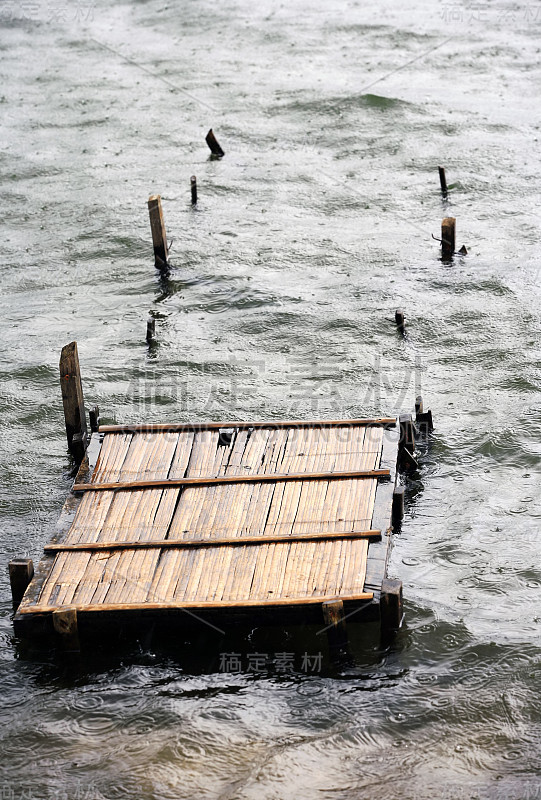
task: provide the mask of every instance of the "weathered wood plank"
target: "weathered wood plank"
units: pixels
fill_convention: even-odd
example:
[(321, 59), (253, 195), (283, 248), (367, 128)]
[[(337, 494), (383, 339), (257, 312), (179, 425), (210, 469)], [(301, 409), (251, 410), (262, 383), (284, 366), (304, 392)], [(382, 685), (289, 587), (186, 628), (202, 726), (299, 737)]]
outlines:
[(280, 428), (315, 428), (373, 426), (391, 426), (396, 424), (396, 418), (367, 418), (339, 420), (291, 421), (274, 420), (263, 422), (248, 422), (244, 421), (226, 422), (205, 422), (181, 423), (106, 425), (100, 426), (99, 433), (111, 433), (128, 432), (132, 433), (168, 431), (193, 431), (198, 432), (208, 430), (231, 429), (243, 430), (262, 428), (273, 430)]

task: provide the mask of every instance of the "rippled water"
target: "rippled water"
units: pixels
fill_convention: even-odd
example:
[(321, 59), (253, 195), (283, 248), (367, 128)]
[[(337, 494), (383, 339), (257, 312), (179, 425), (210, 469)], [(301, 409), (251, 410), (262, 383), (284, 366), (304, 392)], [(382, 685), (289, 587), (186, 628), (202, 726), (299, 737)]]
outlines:
[[(409, 482), (407, 515), (394, 547), (389, 573), (404, 580), (406, 623), (391, 648), (381, 649), (374, 629), (350, 625), (354, 664), (332, 665), (316, 629), (199, 631), (187, 642), (125, 641), (116, 653), (96, 652), (68, 665), (54, 653), (22, 648), (12, 636), (9, 586), (3, 569), (0, 600), (2, 679), (1, 742), (2, 798), (307, 798), (541, 798), (540, 432), (539, 68), (540, 3), (536, 0), (475, 3), (415, 1), (262, 3), (187, 1), (1, 3), (0, 9), (2, 252), (1, 472), (2, 562), (25, 554), (38, 561), (70, 484), (58, 382), (58, 358), (62, 344), (78, 339), (87, 403), (99, 402), (103, 421), (343, 416), (410, 410), (420, 390), (437, 423), (418, 476)], [(163, 278), (153, 269), (146, 199), (161, 192), (169, 235), (174, 239), (171, 273)], [(446, 214), (457, 216), (457, 239), (470, 253), (444, 265), (434, 239)], [(211, 125), (227, 155), (212, 162), (203, 138)], [(400, 340), (392, 322), (397, 306), (406, 311), (409, 335)], [(453, 187), (446, 203), (440, 197), (437, 170), (441, 162)], [(144, 340), (148, 312), (156, 318), (157, 342), (149, 351)], [(242, 673), (224, 672), (223, 653), (239, 653)], [(303, 670), (302, 659), (322, 651), (321, 671)], [(199, 178), (198, 209), (189, 204), (189, 175)], [(244, 669), (254, 653), (267, 654), (259, 672)], [(281, 673), (274, 662), (280, 653), (292, 653), (293, 663)]]

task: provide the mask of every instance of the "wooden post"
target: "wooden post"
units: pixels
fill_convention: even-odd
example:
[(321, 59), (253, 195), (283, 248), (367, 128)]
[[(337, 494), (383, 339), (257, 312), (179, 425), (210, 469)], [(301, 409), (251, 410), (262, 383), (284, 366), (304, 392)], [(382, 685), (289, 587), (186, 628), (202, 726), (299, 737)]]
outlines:
[(80, 649), (80, 645), (78, 633), (77, 610), (71, 607), (61, 607), (52, 612), (53, 627), (59, 638), (62, 649), (68, 652), (78, 652)]
[(438, 167), (439, 173), (441, 191), (443, 196), (447, 198), (448, 190), (446, 179), (445, 170), (442, 166)]
[(33, 561), (30, 559), (19, 558), (9, 561), (9, 574), (13, 605), (15, 609), (19, 606), (25, 592), (33, 577), (34, 573)]
[(455, 253), (455, 248), (456, 218), (452, 217), (443, 218), (441, 230), (442, 256), (445, 258), (449, 258)]
[(190, 180), (191, 186), (191, 201), (192, 205), (196, 205), (197, 203), (197, 181), (196, 176), (191, 176)]
[(400, 448), (407, 448), (412, 454), (415, 450), (415, 428), (411, 414), (404, 414), (399, 416), (400, 436)]
[(84, 402), (77, 346), (75, 341), (63, 347), (59, 364), (60, 376), (67, 439), (70, 450), (77, 460), (82, 460), (87, 444), (87, 429)]
[(398, 580), (394, 580), (386, 578), (382, 582), (380, 602), (380, 616), (382, 637), (387, 638), (399, 629), (402, 621), (403, 613), (403, 603), (402, 582)]
[(395, 321), (398, 329), (401, 333), (405, 334), (405, 317), (404, 312), (400, 309), (395, 310)]
[(405, 486), (396, 486), (393, 491), (392, 510), (392, 520), (393, 526), (398, 526), (401, 522), (404, 516)]
[(206, 141), (211, 151), (212, 155), (216, 158), (222, 158), (225, 154), (223, 150), (219, 144), (214, 134), (212, 129), (210, 129), (206, 137)]
[(418, 396), (415, 401), (416, 423), (420, 434), (425, 436), (433, 430), (432, 412), (430, 410), (424, 411), (424, 406), (422, 396)]
[(100, 423), (99, 407), (96, 405), (91, 409), (89, 410), (89, 414), (90, 426), (91, 432), (98, 432)]
[(155, 333), (155, 319), (150, 317), (147, 321), (146, 341), (149, 343), (153, 341)]
[(324, 601), (322, 604), (323, 617), (329, 644), (329, 649), (334, 652), (338, 650), (342, 650), (347, 649), (348, 640), (343, 601), (340, 599)]
[(149, 197), (148, 204), (149, 213), (155, 259), (155, 267), (162, 268), (168, 265), (168, 252), (166, 232), (160, 195), (153, 195)]

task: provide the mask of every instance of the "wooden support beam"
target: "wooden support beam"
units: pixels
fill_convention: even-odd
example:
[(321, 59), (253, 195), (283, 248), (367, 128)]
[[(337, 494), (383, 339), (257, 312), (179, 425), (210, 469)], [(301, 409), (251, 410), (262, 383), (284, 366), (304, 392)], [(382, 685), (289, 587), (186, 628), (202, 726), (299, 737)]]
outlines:
[(147, 321), (146, 340), (149, 344), (153, 341), (155, 334), (155, 319), (151, 317)]
[(323, 618), (325, 626), (330, 650), (332, 651), (343, 650), (347, 648), (348, 642), (347, 629), (344, 611), (343, 599), (336, 598), (322, 603)]
[(403, 594), (401, 581), (385, 578), (382, 583), (380, 602), (380, 615), (382, 636), (387, 637), (397, 631), (400, 627), (403, 615)]
[(273, 420), (265, 422), (248, 422), (244, 421), (228, 422), (205, 422), (161, 424), (142, 424), (108, 425), (100, 426), (99, 433), (150, 433), (182, 431), (190, 431), (199, 432), (212, 430), (227, 429), (245, 430), (252, 429), (264, 429), (275, 430), (285, 428), (300, 429), (313, 428), (377, 426), (393, 427), (396, 423), (396, 418), (367, 418), (363, 419), (328, 420), (310, 421), (285, 421)]
[(200, 477), (158, 480), (145, 480), (126, 482), (119, 482), (88, 484), (74, 484), (72, 492), (129, 490), (151, 488), (171, 488), (185, 486), (198, 486), (221, 485), (236, 483), (261, 483), (318, 480), (365, 479), (390, 478), (390, 470), (385, 469), (367, 470), (336, 472), (293, 473), (269, 473), (245, 475), (204, 476)]
[(197, 181), (196, 176), (191, 176), (190, 180), (191, 188), (191, 202), (194, 207), (197, 203), (198, 198), (197, 191)]
[(419, 468), (419, 464), (417, 460), (411, 451), (408, 448), (404, 447), (399, 450), (398, 461), (398, 466), (401, 471), (412, 472)]
[(274, 535), (261, 535), (215, 538), (179, 539), (124, 541), (77, 543), (57, 543), (49, 544), (44, 547), (44, 553), (50, 553), (84, 551), (89, 552), (146, 549), (179, 549), (209, 547), (254, 545), (287, 542), (318, 541), (322, 540), (343, 539), (376, 538), (381, 536), (381, 530), (360, 530), (356, 531), (340, 531)]
[(100, 421), (99, 407), (95, 404), (89, 411), (90, 428), (92, 433), (97, 433), (99, 429)]
[(399, 526), (404, 516), (405, 502), (405, 486), (396, 486), (393, 491), (392, 512), (392, 520), (393, 526)]
[(397, 309), (395, 313), (395, 321), (398, 329), (403, 335), (406, 329), (405, 326), (405, 317), (404, 313), (401, 309)]
[(212, 129), (210, 129), (206, 137), (206, 141), (211, 151), (212, 155), (216, 158), (222, 158), (225, 154), (223, 150), (219, 144), (214, 134)]
[(87, 432), (85, 409), (77, 345), (74, 341), (62, 348), (59, 366), (61, 388), (68, 445), (72, 453), (80, 462), (86, 448)]
[(153, 245), (155, 260), (155, 266), (160, 269), (168, 266), (168, 249), (165, 225), (160, 195), (153, 195), (149, 197), (148, 206)]
[(25, 558), (19, 558), (9, 561), (9, 576), (13, 605), (15, 609), (19, 606), (26, 590), (33, 577), (34, 573), (33, 560)]
[[(73, 607), (80, 613), (88, 613), (118, 611), (135, 611), (142, 612), (147, 611), (185, 609), (196, 609), (257, 608), (261, 607), (314, 605), (321, 604), (327, 600), (336, 598), (323, 595), (321, 596), (309, 596), (297, 598), (218, 601), (141, 602), (129, 603), (100, 603)], [(48, 606), (31, 607), (19, 609), (19, 617), (36, 614), (47, 614), (59, 610), (56, 606)], [(363, 592), (353, 595), (348, 595), (346, 599), (348, 602), (361, 602), (373, 600), (373, 592)]]
[(80, 649), (78, 630), (77, 609), (74, 607), (62, 607), (56, 608), (52, 611), (52, 617), (53, 627), (59, 639), (62, 649), (67, 652), (78, 652)]
[(440, 183), (441, 192), (444, 197), (447, 197), (448, 191), (445, 172), (445, 168), (438, 166), (439, 173)]
[(442, 257), (449, 258), (454, 254), (455, 250), (456, 224), (456, 218), (452, 217), (443, 218), (441, 230)]

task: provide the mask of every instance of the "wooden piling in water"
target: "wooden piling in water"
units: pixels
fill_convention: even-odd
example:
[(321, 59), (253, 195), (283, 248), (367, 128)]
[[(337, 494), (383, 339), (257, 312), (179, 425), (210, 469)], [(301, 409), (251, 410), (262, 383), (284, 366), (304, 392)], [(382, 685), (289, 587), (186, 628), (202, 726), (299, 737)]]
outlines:
[(197, 181), (196, 176), (191, 176), (190, 180), (191, 188), (191, 201), (192, 205), (196, 205), (198, 197), (197, 192)]
[(447, 198), (448, 190), (446, 181), (445, 168), (438, 166), (439, 173), (440, 185), (442, 195)]
[(322, 609), (330, 651), (343, 650), (347, 648), (348, 642), (347, 630), (345, 618), (343, 600), (338, 599), (322, 602)]
[(416, 399), (415, 403), (416, 423), (419, 434), (425, 436), (433, 430), (432, 412), (429, 410), (425, 411), (424, 408), (423, 398), (419, 395)]
[(155, 260), (155, 265), (158, 269), (168, 266), (168, 250), (165, 225), (160, 195), (151, 195), (148, 201), (148, 206)]
[(147, 320), (146, 340), (149, 344), (154, 340), (155, 332), (155, 319), (151, 317)]
[(443, 218), (441, 229), (442, 256), (445, 258), (449, 258), (455, 253), (456, 218), (452, 217)]
[(403, 335), (405, 332), (405, 317), (404, 312), (400, 309), (395, 310), (395, 321), (398, 329)]
[(33, 577), (34, 573), (33, 560), (25, 558), (19, 558), (9, 561), (9, 575), (13, 604), (14, 608), (18, 608), (26, 590)]
[(77, 609), (72, 607), (60, 607), (52, 612), (52, 617), (53, 627), (58, 637), (62, 649), (67, 652), (78, 652), (80, 649), (78, 630)]
[(94, 407), (89, 410), (89, 416), (90, 426), (91, 432), (98, 432), (100, 423), (100, 417), (99, 408), (96, 404)]
[(393, 491), (392, 512), (392, 522), (394, 526), (398, 526), (401, 522), (404, 516), (405, 504), (405, 486), (396, 486)]
[(83, 458), (87, 443), (87, 430), (85, 410), (77, 347), (77, 343), (74, 341), (62, 348), (59, 366), (61, 387), (68, 447), (76, 459), (80, 462)]
[(210, 129), (206, 137), (206, 142), (210, 149), (213, 156), (217, 158), (222, 158), (225, 154), (223, 150), (217, 140), (214, 134), (212, 129)]
[(380, 603), (380, 616), (382, 637), (387, 638), (393, 635), (400, 627), (403, 614), (403, 606), (402, 585), (402, 581), (385, 578), (382, 583)]

